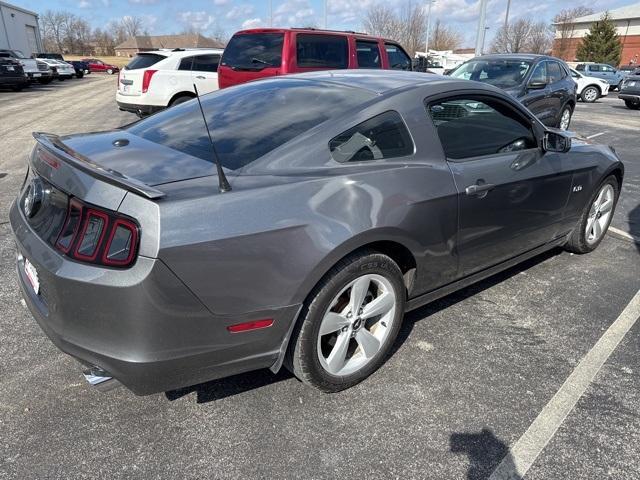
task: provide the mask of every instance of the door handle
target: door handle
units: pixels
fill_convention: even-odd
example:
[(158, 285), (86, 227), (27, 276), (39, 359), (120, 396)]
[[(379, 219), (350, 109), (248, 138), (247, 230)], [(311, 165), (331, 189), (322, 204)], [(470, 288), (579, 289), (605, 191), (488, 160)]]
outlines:
[(197, 79), (201, 79), (202, 80), (206, 79), (206, 77), (201, 75), (196, 76)]
[(476, 184), (466, 187), (465, 191), (466, 195), (479, 195), (488, 193), (488, 191), (492, 190), (496, 186), (493, 184)]

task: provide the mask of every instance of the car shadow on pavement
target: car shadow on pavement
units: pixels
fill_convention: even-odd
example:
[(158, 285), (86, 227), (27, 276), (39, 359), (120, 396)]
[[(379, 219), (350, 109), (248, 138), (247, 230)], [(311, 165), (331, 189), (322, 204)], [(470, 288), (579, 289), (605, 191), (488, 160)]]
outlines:
[(557, 247), (523, 262), (502, 272), (496, 274), (484, 280), (478, 282), (430, 303), (406, 314), (400, 331), (392, 349), (390, 355), (394, 355), (401, 347), (411, 334), (414, 324), (450, 307), (455, 304), (480, 293), (534, 266), (560, 254), (564, 252), (561, 247)]
[(265, 369), (254, 371), (196, 385), (166, 392), (165, 395), (168, 400), (173, 401), (183, 397), (192, 393), (196, 393), (196, 403), (205, 403), (229, 397), (292, 378), (293, 376), (284, 366), (277, 374), (273, 374)]
[(450, 452), (457, 454), (464, 454), (468, 455), (469, 465), (466, 478), (469, 480), (484, 480), (488, 479), (499, 464), (504, 461), (505, 465), (503, 466), (505, 475), (500, 477), (512, 480), (521, 480), (523, 476), (519, 474), (507, 445), (502, 441), (488, 428), (483, 428), (480, 432), (476, 433), (452, 433), (450, 437)]
[[(628, 222), (630, 234), (634, 236), (636, 239), (640, 238), (640, 204), (639, 204), (630, 211), (628, 218)], [(640, 253), (640, 242), (636, 240), (634, 243), (639, 253)]]

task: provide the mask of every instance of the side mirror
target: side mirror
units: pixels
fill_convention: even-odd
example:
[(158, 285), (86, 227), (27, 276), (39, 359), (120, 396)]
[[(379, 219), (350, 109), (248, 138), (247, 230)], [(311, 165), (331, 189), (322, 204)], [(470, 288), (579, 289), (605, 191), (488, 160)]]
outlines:
[(571, 137), (560, 132), (552, 131), (547, 131), (544, 136), (543, 141), (542, 147), (544, 151), (551, 152), (555, 152), (564, 153), (568, 152), (571, 148)]
[(527, 88), (531, 90), (538, 90), (543, 89), (547, 86), (547, 82), (541, 81), (533, 81), (528, 84)]

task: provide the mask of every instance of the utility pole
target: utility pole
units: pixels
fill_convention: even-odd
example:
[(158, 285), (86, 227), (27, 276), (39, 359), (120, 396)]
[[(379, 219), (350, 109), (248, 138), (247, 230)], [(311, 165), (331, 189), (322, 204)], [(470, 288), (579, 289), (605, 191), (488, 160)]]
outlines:
[(480, 8), (478, 26), (476, 40), (475, 55), (478, 56), (482, 55), (483, 44), (484, 42), (486, 18), (487, 0), (480, 0)]
[(511, 0), (507, 0), (507, 5), (504, 25), (505, 29), (505, 31), (508, 26), (510, 9)]
[(328, 29), (328, 0), (324, 0), (324, 28), (325, 30)]
[(428, 56), (430, 29), (430, 25), (431, 9), (434, 2), (435, 4), (435, 0), (428, 0), (427, 21), (426, 33), (425, 52), (426, 57), (428, 60)]

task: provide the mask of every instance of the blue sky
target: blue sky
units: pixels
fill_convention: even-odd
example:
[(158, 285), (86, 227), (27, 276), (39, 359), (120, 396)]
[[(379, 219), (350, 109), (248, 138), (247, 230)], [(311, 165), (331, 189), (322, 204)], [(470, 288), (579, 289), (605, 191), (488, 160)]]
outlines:
[[(207, 33), (221, 29), (230, 34), (239, 29), (256, 26), (269, 26), (269, 0), (45, 0), (8, 0), (9, 2), (40, 13), (47, 9), (67, 10), (87, 19), (93, 27), (104, 27), (109, 21), (118, 19), (126, 15), (140, 16), (150, 34), (164, 34), (177, 33), (187, 27), (193, 26)], [(510, 19), (524, 16), (538, 20), (550, 21), (558, 10), (582, 4), (588, 4), (597, 11), (615, 8), (636, 2), (627, 0), (589, 0), (581, 1), (535, 0), (512, 0)], [(437, 0), (432, 6), (432, 20), (438, 18), (443, 22), (452, 25), (462, 33), (465, 40), (465, 46), (474, 46), (478, 8), (478, 0)], [(305, 26), (310, 25), (323, 26), (323, 0), (273, 0), (274, 26)], [(402, 5), (408, 0), (328, 0), (329, 9), (328, 22), (330, 28), (361, 30), (361, 18), (369, 5), (382, 1), (390, 5)], [(503, 22), (507, 0), (489, 0), (487, 22), (489, 29), (487, 42)]]

